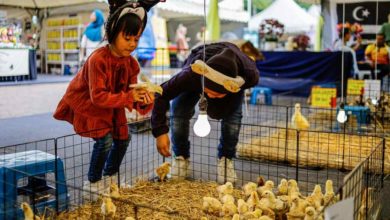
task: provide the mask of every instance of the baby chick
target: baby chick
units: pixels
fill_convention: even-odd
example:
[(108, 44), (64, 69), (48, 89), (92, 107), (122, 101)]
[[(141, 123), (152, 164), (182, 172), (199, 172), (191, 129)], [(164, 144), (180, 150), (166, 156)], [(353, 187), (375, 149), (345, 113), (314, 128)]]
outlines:
[(247, 204), (249, 208), (249, 211), (254, 211), (259, 204), (260, 201), (258, 196), (257, 192), (252, 192), (247, 201)]
[(112, 183), (110, 186), (110, 196), (113, 198), (118, 198), (120, 197), (119, 188), (117, 184), (116, 183)]
[(239, 214), (241, 215), (247, 212), (248, 212), (249, 208), (248, 204), (242, 199), (239, 199), (237, 203), (237, 209)]
[(305, 211), (305, 215), (304, 220), (314, 220), (316, 219), (316, 215), (317, 215), (315, 210), (314, 207), (308, 206), (310, 207), (306, 207)]
[(208, 213), (212, 214), (217, 215), (219, 214), (222, 208), (222, 204), (221, 203), (218, 199), (211, 197), (203, 197), (203, 210)]
[(164, 181), (165, 177), (170, 173), (170, 169), (171, 165), (169, 162), (165, 162), (157, 168), (156, 169), (155, 171), (157, 176), (158, 176), (161, 182)]
[(259, 195), (262, 195), (263, 192), (267, 190), (272, 191), (274, 187), (274, 185), (273, 181), (269, 180), (265, 182), (264, 186), (258, 187), (257, 191)]
[(235, 204), (233, 202), (229, 201), (225, 203), (222, 206), (221, 216), (227, 217), (228, 216), (232, 216), (237, 213), (237, 208)]
[(238, 214), (234, 214), (232, 218), (232, 220), (240, 220), (240, 215)]
[(258, 220), (274, 220), (274, 219), (266, 215), (259, 217)]
[(227, 194), (232, 195), (233, 193), (234, 187), (233, 189), (233, 184), (231, 182), (227, 182), (223, 185), (221, 185), (217, 187), (217, 192), (219, 193), (219, 197), (222, 198), (223, 196)]
[(149, 78), (145, 75), (144, 74), (140, 74), (140, 79), (142, 82), (143, 83), (133, 84), (129, 86), (132, 88), (137, 88), (135, 89), (142, 88), (143, 88), (150, 92), (159, 93), (161, 96), (163, 92), (163, 91), (162, 87), (158, 85), (151, 82)]
[(254, 211), (250, 211), (243, 214), (243, 219), (255, 219), (259, 218), (262, 214), (262, 210), (260, 209), (255, 209)]
[(300, 196), (299, 189), (298, 185), (296, 181), (297, 180), (291, 179), (289, 180), (288, 181), (288, 195), (290, 196), (294, 193), (298, 193)]
[(31, 208), (28, 203), (24, 202), (21, 205), (21, 209), (22, 209), (24, 214), (25, 220), (40, 220), (40, 217), (36, 216)]
[(261, 198), (259, 203), (259, 207), (263, 210), (267, 209), (271, 209), (274, 210), (275, 208), (276, 203), (276, 199), (273, 193), (269, 190), (266, 190), (262, 192)]
[(306, 201), (299, 198), (298, 194), (294, 193), (291, 197), (292, 204), (290, 208), (290, 214), (291, 212), (300, 213), (305, 213), (305, 210), (308, 205), (308, 203)]
[(311, 206), (315, 208), (316, 210), (317, 211), (321, 211), (322, 207), (321, 205), (322, 205), (320, 200), (316, 199), (318, 198), (313, 195), (309, 195), (311, 196), (307, 196), (306, 199), (305, 199), (309, 206)]
[(325, 193), (331, 193), (333, 192), (334, 194), (333, 185), (333, 181), (328, 179), (326, 182), (325, 187)]
[(309, 122), (307, 120), (301, 113), (301, 107), (299, 103), (296, 103), (295, 105), (295, 109), (294, 113), (292, 117), (292, 126), (294, 129), (303, 130), (307, 130), (310, 126)]
[(263, 186), (264, 186), (265, 182), (265, 181), (264, 177), (260, 175), (257, 179), (257, 181), (258, 187)]
[(257, 184), (252, 182), (249, 182), (243, 186), (244, 195), (247, 197), (250, 196), (251, 193), (257, 190)]
[(132, 217), (126, 217), (125, 220), (136, 220)]
[(109, 196), (105, 195), (104, 197), (103, 195), (103, 201), (101, 207), (101, 212), (104, 217), (109, 217), (110, 219), (114, 218), (114, 217), (116, 213), (116, 207)]
[(225, 195), (221, 198), (221, 202), (224, 204), (228, 202), (230, 202), (234, 203), (235, 201), (234, 197), (231, 195), (227, 194)]
[(322, 192), (321, 185), (317, 184), (316, 186), (315, 184), (315, 187), (311, 195), (322, 205), (323, 197), (324, 196)]
[(288, 184), (287, 180), (283, 178), (282, 180), (281, 178), (280, 184), (278, 186), (278, 195), (287, 195), (288, 193)]

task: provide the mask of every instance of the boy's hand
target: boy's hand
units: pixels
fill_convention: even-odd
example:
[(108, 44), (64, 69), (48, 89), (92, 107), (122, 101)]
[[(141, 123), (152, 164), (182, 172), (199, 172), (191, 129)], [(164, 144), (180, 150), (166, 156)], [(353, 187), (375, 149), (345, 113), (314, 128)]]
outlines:
[(171, 156), (170, 147), (170, 140), (168, 134), (168, 133), (160, 135), (156, 139), (156, 143), (157, 149), (160, 154), (165, 157), (169, 157)]

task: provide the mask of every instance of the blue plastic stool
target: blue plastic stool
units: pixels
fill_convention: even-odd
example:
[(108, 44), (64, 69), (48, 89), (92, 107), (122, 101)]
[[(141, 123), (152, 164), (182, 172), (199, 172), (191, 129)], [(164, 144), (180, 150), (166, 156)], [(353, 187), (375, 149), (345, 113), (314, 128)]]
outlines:
[[(355, 115), (357, 119), (358, 129), (359, 133), (361, 130), (361, 126), (364, 125), (368, 125), (369, 121), (370, 123), (369, 118), (370, 110), (368, 107), (364, 106), (344, 106), (344, 109), (347, 115)], [(337, 112), (336, 115), (338, 114), (339, 108), (337, 108)], [(337, 128), (339, 128), (339, 123), (337, 123)]]
[(270, 88), (262, 87), (257, 87), (259, 86), (252, 88), (252, 91), (250, 100), (250, 104), (256, 104), (257, 102), (257, 96), (260, 94), (264, 94), (265, 98), (265, 104), (268, 105), (272, 105), (272, 90)]
[[(19, 195), (25, 195), (37, 200), (37, 198), (32, 197), (34, 191), (34, 196), (39, 195), (39, 192), (54, 192), (54, 198), (47, 198), (44, 200), (35, 202), (35, 209), (42, 213), (43, 213), (45, 207), (49, 206), (54, 210), (56, 210), (56, 203), (58, 203), (58, 211), (62, 211), (66, 210), (68, 206), (69, 196), (67, 192), (63, 162), (60, 158), (56, 159), (54, 155), (42, 151), (32, 150), (10, 154), (0, 155), (0, 219), (23, 219), (24, 215), (20, 207), (20, 201), (16, 201)], [(48, 173), (54, 173), (57, 172), (57, 181), (54, 187), (47, 184), (45, 179), (39, 178), (37, 177), (44, 177)], [(22, 187), (18, 185), (18, 181), (24, 178), (28, 178), (28, 184)], [(30, 206), (32, 206), (33, 201), (30, 201)], [(36, 177), (35, 179), (31, 177)]]

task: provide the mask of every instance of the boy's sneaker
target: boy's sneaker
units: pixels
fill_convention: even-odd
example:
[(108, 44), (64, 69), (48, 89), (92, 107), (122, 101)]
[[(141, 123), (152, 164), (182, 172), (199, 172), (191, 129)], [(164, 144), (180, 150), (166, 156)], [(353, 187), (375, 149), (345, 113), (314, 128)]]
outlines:
[(172, 175), (172, 179), (184, 180), (188, 175), (189, 160), (184, 158), (183, 156), (178, 156), (173, 159), (171, 175)]
[[(221, 184), (223, 184), (226, 182), (228, 182), (235, 183), (237, 179), (236, 173), (234, 169), (234, 162), (232, 159), (228, 159), (224, 157), (222, 157), (222, 158), (218, 160), (217, 175), (217, 182)], [(226, 167), (226, 171), (225, 173), (225, 169)], [(225, 177), (226, 174), (226, 179)]]
[(104, 193), (105, 189), (103, 180), (99, 180), (98, 182), (92, 183), (88, 181), (85, 181), (83, 187), (83, 199), (87, 201), (93, 201), (91, 202), (97, 201), (99, 194), (100, 194)]

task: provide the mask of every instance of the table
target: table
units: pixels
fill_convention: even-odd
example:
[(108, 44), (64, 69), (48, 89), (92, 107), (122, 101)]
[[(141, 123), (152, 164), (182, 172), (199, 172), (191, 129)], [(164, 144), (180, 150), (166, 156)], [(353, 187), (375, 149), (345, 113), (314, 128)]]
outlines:
[[(314, 85), (320, 85), (325, 83), (336, 82), (336, 84), (340, 85), (342, 68), (344, 65), (344, 74), (345, 80), (352, 75), (352, 55), (349, 53), (343, 53), (339, 51), (335, 52), (308, 52), (300, 51), (294, 52), (280, 51), (261, 51), (265, 57), (265, 61), (257, 61), (256, 64), (260, 72), (259, 86), (271, 88), (274, 93), (290, 92), (296, 95), (301, 95), (306, 96), (310, 94), (311, 87)], [(342, 65), (342, 58), (344, 55), (344, 64)]]
[(0, 48), (0, 82), (9, 81), (14, 81), (33, 80), (37, 78), (36, 52), (37, 51), (33, 49), (17, 48)]

